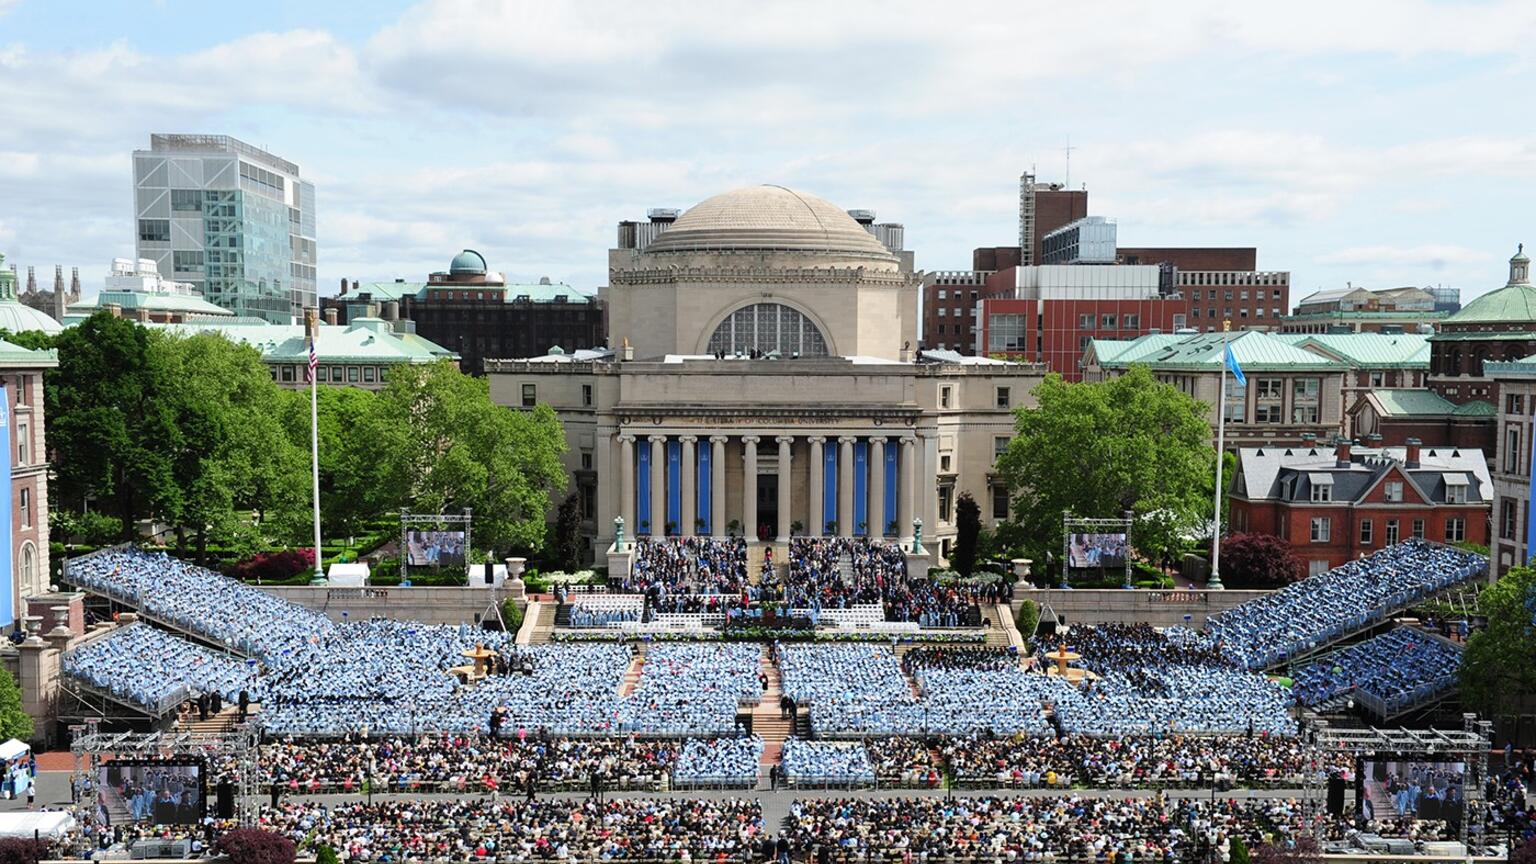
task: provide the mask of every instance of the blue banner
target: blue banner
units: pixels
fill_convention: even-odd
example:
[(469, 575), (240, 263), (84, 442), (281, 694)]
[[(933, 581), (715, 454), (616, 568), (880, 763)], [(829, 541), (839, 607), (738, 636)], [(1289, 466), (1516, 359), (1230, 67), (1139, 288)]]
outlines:
[(13, 451), (11, 441), (10, 402), (8, 389), (0, 384), (0, 477), (4, 477), (6, 481), (4, 494), (0, 494), (0, 542), (0, 626), (7, 627), (17, 619), (13, 599), (15, 584), (12, 554), (13, 545), (11, 472)]
[(862, 439), (854, 442), (854, 465), (853, 474), (854, 484), (853, 505), (854, 533), (858, 536), (868, 536), (872, 526), (868, 526), (868, 442)]
[(693, 526), (681, 526), (681, 442), (674, 439), (666, 441), (666, 522), (674, 527), (670, 533), (677, 534), (690, 533)]
[(819, 526), (825, 533), (836, 533), (827, 531), (828, 525), (836, 521), (838, 512), (838, 497), (837, 482), (838, 478), (837, 461), (837, 445), (834, 439), (830, 439), (824, 450), (823, 469), (824, 473), (823, 500), (823, 525)]
[(888, 529), (897, 522), (898, 515), (898, 493), (899, 475), (898, 471), (899, 445), (888, 443), (884, 452), (884, 473), (885, 471), (883, 517), (886, 525), (880, 526), (882, 534), (900, 535), (900, 525), (896, 526), (895, 532)]
[(650, 444), (642, 440), (637, 450), (636, 487), (636, 534), (651, 534), (651, 499)]
[(698, 533), (706, 535), (713, 533), (714, 527), (712, 521), (712, 445), (706, 441), (698, 447), (696, 475), (698, 491), (697, 496), (697, 516), (702, 522), (702, 527)]

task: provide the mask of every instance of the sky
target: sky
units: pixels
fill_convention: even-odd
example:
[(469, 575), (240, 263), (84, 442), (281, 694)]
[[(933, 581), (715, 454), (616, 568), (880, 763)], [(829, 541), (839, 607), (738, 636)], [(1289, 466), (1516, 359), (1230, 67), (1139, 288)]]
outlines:
[(1465, 299), (1503, 285), (1517, 242), (1536, 242), (1536, 129), (1530, 103), (1536, 76), (1536, 2), (1439, 3), (1416, 0), (1263, 3), (1165, 2), (710, 2), (281, 0), (263, 2), (0, 0), (0, 253), (50, 280), (54, 263), (80, 267), (87, 294), (95, 293), (112, 257), (132, 256), (131, 152), (156, 132), (231, 134), (294, 162), (317, 187), (320, 292), (334, 294), (340, 280), (422, 279), (468, 246), (516, 281), (549, 277), (589, 291), (604, 283), (616, 223), (747, 184), (780, 183), (903, 224), (919, 269), (968, 269), (972, 247), (1016, 244), (1018, 175), (1027, 169), (1048, 180), (1069, 182), (1089, 189), (1090, 213), (1116, 218), (1122, 246), (1257, 246), (1259, 268), (1292, 272), (1292, 302), (1320, 287), (1460, 286)]

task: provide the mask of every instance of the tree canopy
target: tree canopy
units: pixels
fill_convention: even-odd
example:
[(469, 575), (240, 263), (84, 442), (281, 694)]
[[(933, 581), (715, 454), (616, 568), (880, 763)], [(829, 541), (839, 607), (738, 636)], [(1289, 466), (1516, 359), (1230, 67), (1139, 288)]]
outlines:
[(1305, 568), (1289, 543), (1280, 537), (1267, 534), (1234, 534), (1222, 540), (1220, 564), (1223, 579), (1228, 587), (1243, 589), (1278, 589), (1305, 578)]
[(8, 670), (0, 669), (0, 732), (1, 740), (15, 738), (24, 741), (30, 741), (34, 731), (33, 719), (24, 710), (20, 689), (15, 679)]
[(473, 535), (477, 548), (504, 549), (514, 546), (538, 547), (543, 543), (551, 492), (563, 491), (567, 476), (561, 458), (567, 447), (561, 425), (547, 404), (528, 411), (513, 411), (491, 403), (487, 381), (463, 374), (451, 360), (399, 368), (391, 372), (387, 386), (380, 392), (370, 427), (370, 442), (387, 473), (380, 480), (383, 501), (424, 513), (455, 513), (466, 507), (473, 508)]
[(1478, 605), (1487, 618), (1487, 627), (1473, 633), (1466, 647), (1461, 670), (1461, 690), (1464, 703), (1488, 716), (1520, 713), (1523, 699), (1536, 692), (1536, 568), (1523, 566), (1511, 569), (1479, 594)]
[(1103, 382), (1070, 383), (1052, 373), (1034, 391), (1037, 406), (1016, 411), (1016, 432), (997, 465), (1013, 499), (1012, 513), (1020, 528), (1024, 547), (1038, 559), (1061, 550), (1063, 513), (1090, 518), (1118, 518), (1125, 509), (1134, 510), (1133, 543), (1144, 550), (1173, 548), (1182, 536), (1209, 520), (1214, 487), (1215, 454), (1204, 404), (1171, 386), (1157, 382), (1145, 367), (1132, 366), (1126, 374)]

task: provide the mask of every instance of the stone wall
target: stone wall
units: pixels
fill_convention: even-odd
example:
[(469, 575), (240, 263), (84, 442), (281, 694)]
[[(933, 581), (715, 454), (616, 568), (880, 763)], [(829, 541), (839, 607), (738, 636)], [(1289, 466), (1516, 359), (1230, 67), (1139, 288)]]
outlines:
[(1145, 623), (1161, 627), (1186, 624), (1194, 628), (1202, 627), (1208, 616), (1269, 593), (1265, 591), (1239, 590), (1208, 591), (1200, 590), (1127, 590), (1121, 589), (1081, 590), (1046, 589), (1015, 593), (1015, 602), (1027, 598), (1042, 605), (1042, 620), (1052, 609), (1069, 624), (1106, 622)]
[(327, 614), (333, 621), (342, 621), (344, 611), (348, 620), (364, 620), (375, 617), (439, 624), (478, 624), (483, 616), (496, 617), (494, 607), (512, 592), (510, 588), (428, 587), (396, 587), (340, 588), (323, 586), (260, 586), (264, 591), (288, 601)]

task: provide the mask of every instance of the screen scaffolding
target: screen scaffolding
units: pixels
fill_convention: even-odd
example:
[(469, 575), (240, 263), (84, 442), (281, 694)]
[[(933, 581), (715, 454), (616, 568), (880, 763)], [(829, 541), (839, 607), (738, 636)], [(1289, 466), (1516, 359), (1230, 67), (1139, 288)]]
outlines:
[(242, 826), (254, 825), (259, 807), (258, 734), (255, 724), (247, 723), (223, 732), (102, 732), (97, 721), (88, 720), (85, 724), (71, 726), (71, 750), (74, 760), (72, 782), (90, 778), (80, 801), (87, 813), (96, 814), (98, 792), (95, 782), (99, 769), (113, 759), (175, 759), (198, 758), (204, 760), (209, 791), (216, 788), (220, 779), (228, 779), (234, 789), (235, 819)]

